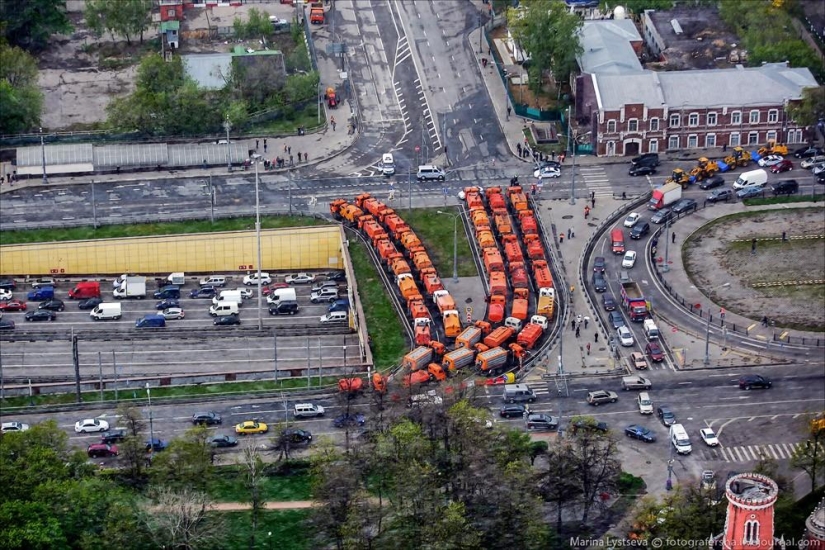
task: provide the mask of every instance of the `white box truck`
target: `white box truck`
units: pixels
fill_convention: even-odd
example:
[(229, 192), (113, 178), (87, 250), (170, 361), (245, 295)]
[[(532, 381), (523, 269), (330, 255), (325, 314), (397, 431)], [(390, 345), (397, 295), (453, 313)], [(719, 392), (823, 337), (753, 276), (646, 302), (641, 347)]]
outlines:
[(217, 305), (223, 303), (234, 302), (240, 307), (243, 303), (244, 300), (242, 292), (239, 290), (222, 290), (219, 295), (214, 297), (212, 300), (213, 305)]
[(138, 299), (142, 299), (146, 297), (146, 278), (142, 276), (130, 276), (125, 278), (119, 287), (114, 290), (113, 294), (115, 299), (124, 299), (129, 298)]
[(282, 301), (297, 301), (296, 292), (294, 288), (281, 288), (279, 289), (274, 289), (271, 293), (267, 298), (267, 303), (271, 305), (278, 305)]
[(172, 285), (183, 286), (185, 285), (185, 274), (182, 272), (176, 272), (170, 274), (167, 278), (168, 284)]
[(90, 313), (90, 317), (94, 320), (119, 320), (122, 316), (122, 308), (120, 303), (106, 303), (104, 302), (95, 307)]
[(649, 200), (648, 207), (651, 210), (659, 210), (673, 203), (682, 198), (682, 189), (681, 185), (675, 182), (671, 182), (664, 185), (653, 190), (651, 199)]

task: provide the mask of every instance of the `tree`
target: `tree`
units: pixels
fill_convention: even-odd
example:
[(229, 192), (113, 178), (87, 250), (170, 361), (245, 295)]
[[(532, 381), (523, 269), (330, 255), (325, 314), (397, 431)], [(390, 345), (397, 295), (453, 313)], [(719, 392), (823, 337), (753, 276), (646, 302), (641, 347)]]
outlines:
[(601, 495), (615, 491), (622, 466), (616, 457), (618, 453), (616, 442), (611, 436), (594, 429), (579, 429), (564, 443), (569, 447), (563, 451), (571, 454), (570, 458), (573, 476), (573, 483), (579, 495), (579, 499), (582, 509), (582, 523), (587, 523), (590, 512), (595, 504), (601, 501)]
[(618, 5), (623, 6), (627, 11), (641, 16), (645, 10), (657, 10), (662, 11), (672, 9), (675, 0), (625, 0), (619, 4), (605, 0), (601, 0), (599, 4), (600, 10), (604, 12), (610, 11)]
[(144, 437), (145, 422), (139, 409), (128, 404), (121, 404), (117, 411), (120, 421), (126, 430), (127, 436), (118, 444), (119, 456), (124, 465), (126, 476), (130, 483), (135, 486), (141, 486), (145, 481), (145, 471), (147, 458)]
[(0, 133), (21, 133), (38, 126), (40, 119), (43, 103), (43, 96), (39, 89), (37, 81), (38, 75), (36, 60), (22, 49), (0, 43), (0, 114)]
[(264, 474), (265, 466), (259, 452), (253, 442), (247, 442), (243, 450), (242, 461), (242, 465), (244, 469), (245, 478), (244, 483), (249, 492), (248, 495), (248, 500), (251, 504), (252, 520), (250, 535), (250, 548), (255, 548), (255, 540), (260, 514), (264, 507), (264, 499), (261, 493), (261, 488), (265, 479)]
[(22, 2), (4, 1), (0, 3), (0, 21), (4, 36), (10, 45), (19, 47), (29, 52), (39, 52), (48, 46), (50, 37), (54, 34), (67, 34), (72, 32), (73, 28), (67, 16), (66, 9), (66, 0), (27, 0)]
[(570, 446), (564, 444), (561, 440), (557, 440), (552, 447), (546, 451), (547, 456), (546, 467), (537, 476), (540, 494), (544, 501), (552, 504), (556, 511), (556, 530), (561, 532), (563, 513), (564, 509), (575, 502), (581, 496), (581, 489), (575, 480), (576, 468), (576, 462)]
[(727, 501), (723, 498), (719, 500), (709, 499), (707, 493), (696, 485), (685, 484), (677, 486), (674, 492), (668, 494), (660, 501), (652, 497), (644, 497), (634, 511), (631, 531), (627, 534), (632, 538), (646, 540), (661, 537), (679, 540), (704, 540), (711, 534), (721, 532), (724, 524)]
[(821, 122), (825, 116), (825, 86), (820, 86), (816, 87), (810, 87), (803, 89), (801, 101), (791, 102), (788, 109), (791, 119), (802, 126), (814, 126)]
[(215, 545), (223, 534), (224, 526), (219, 516), (209, 513), (213, 501), (205, 494), (187, 489), (176, 491), (170, 488), (161, 488), (156, 490), (153, 503), (147, 503), (143, 508), (144, 520), (156, 547), (175, 548), (183, 550), (193, 550)]
[(186, 488), (194, 490), (205, 490), (207, 485), (214, 475), (214, 470), (212, 456), (213, 450), (208, 440), (210, 435), (209, 429), (205, 426), (195, 426), (187, 431), (182, 437), (173, 439), (165, 451), (154, 455), (150, 474), (155, 484), (175, 488)]
[(89, 27), (96, 36), (101, 37), (104, 31), (109, 33), (113, 41), (116, 34), (126, 38), (128, 44), (131, 44), (131, 38), (136, 35), (140, 35), (140, 42), (143, 43), (143, 34), (151, 24), (151, 16), (152, 4), (151, 0), (87, 0), (84, 11), (84, 17)]

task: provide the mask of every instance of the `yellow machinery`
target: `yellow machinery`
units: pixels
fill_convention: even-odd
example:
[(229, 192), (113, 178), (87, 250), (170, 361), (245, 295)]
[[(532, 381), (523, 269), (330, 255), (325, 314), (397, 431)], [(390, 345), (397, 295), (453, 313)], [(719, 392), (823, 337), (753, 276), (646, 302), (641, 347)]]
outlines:
[(675, 168), (672, 173), (670, 177), (665, 180), (665, 184), (674, 182), (680, 184), (684, 188), (688, 187), (689, 181), (689, 174), (680, 168)]
[(698, 165), (690, 171), (690, 176), (696, 179), (694, 181), (700, 181), (711, 177), (720, 171), (718, 165), (715, 161), (711, 161), (705, 157), (698, 158)]
[(764, 146), (759, 148), (758, 151), (759, 156), (762, 157), (773, 154), (774, 155), (780, 155), (784, 156), (788, 154), (788, 149), (787, 145), (783, 144), (779, 144), (774, 141), (770, 141)]
[(742, 167), (747, 166), (751, 162), (752, 158), (750, 153), (741, 147), (735, 147), (731, 155), (730, 155), (724, 159), (725, 163), (732, 168), (737, 166)]

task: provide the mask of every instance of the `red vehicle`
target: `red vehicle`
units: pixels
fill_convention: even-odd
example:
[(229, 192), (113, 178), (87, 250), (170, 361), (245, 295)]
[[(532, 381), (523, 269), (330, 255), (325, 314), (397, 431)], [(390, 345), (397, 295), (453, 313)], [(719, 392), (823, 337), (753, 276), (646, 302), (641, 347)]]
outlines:
[(95, 281), (84, 281), (82, 282), (78, 282), (75, 287), (68, 292), (69, 298), (82, 300), (92, 298), (100, 298), (101, 295), (100, 290), (100, 283)]
[(13, 299), (5, 302), (0, 302), (0, 311), (26, 311), (27, 307), (26, 301), (25, 303), (17, 299)]
[(664, 361), (664, 354), (660, 346), (655, 342), (649, 342), (645, 348), (645, 352), (652, 361), (656, 362), (660, 362)]
[(118, 448), (116, 445), (112, 445), (100, 443), (101, 444), (92, 444), (87, 447), (87, 453), (89, 457), (93, 458), (110, 457), (118, 455)]
[(274, 283), (262, 289), (262, 293), (265, 297), (271, 294), (273, 290), (284, 288), (291, 288), (287, 283)]
[(793, 164), (791, 160), (785, 159), (770, 168), (771, 173), (780, 173), (793, 170)]

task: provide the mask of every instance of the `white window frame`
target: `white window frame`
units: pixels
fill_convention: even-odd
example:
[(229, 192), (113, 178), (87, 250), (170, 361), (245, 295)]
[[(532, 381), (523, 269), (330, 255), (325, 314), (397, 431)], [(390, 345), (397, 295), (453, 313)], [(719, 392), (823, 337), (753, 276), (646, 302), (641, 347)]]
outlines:
[(747, 520), (744, 526), (743, 541), (743, 545), (750, 546), (759, 544), (759, 522), (756, 520)]
[(680, 145), (680, 139), (678, 135), (673, 135), (668, 137), (668, 150), (672, 150), (679, 149)]
[(612, 119), (607, 121), (607, 132), (608, 134), (612, 134), (616, 133), (617, 123), (616, 119)]
[(649, 143), (649, 147), (648, 152), (653, 153), (657, 153), (658, 151), (658, 139), (651, 139)]
[(705, 147), (708, 148), (712, 147), (716, 147), (716, 134), (714, 133), (709, 133), (705, 135)]
[(802, 142), (802, 129), (797, 128), (788, 130), (787, 137), (787, 143), (798, 143)]
[(741, 125), (742, 117), (742, 112), (740, 111), (735, 111), (731, 112), (731, 124), (734, 125)]
[(778, 122), (779, 118), (779, 113), (778, 109), (772, 109), (768, 111), (768, 123), (774, 123)]
[(627, 124), (628, 132), (638, 133), (639, 129), (639, 123), (638, 119), (634, 118), (635, 119), (628, 119)]
[(759, 124), (760, 120), (760, 112), (758, 109), (754, 109), (749, 112), (749, 124)]
[(748, 135), (748, 145), (755, 145), (759, 144), (759, 132), (753, 131), (755, 132), (749, 132)]
[(731, 132), (729, 139), (729, 144), (727, 144), (731, 147), (736, 147), (741, 145), (741, 136), (739, 132), (733, 132), (732, 134)]
[(718, 114), (715, 112), (711, 112), (707, 113), (706, 117), (707, 123), (706, 121), (707, 126), (716, 126), (718, 123)]
[(672, 128), (679, 128), (680, 126), (680, 121), (681, 117), (680, 114), (676, 113), (672, 113), (669, 118), (669, 127)]
[(650, 119), (649, 125), (650, 131), (659, 131), (659, 118), (655, 117), (654, 117)]
[(776, 142), (777, 138), (777, 132), (774, 130), (772, 130), (767, 132), (766, 137), (766, 142)]
[(690, 149), (694, 149), (698, 148), (698, 135), (696, 134), (689, 134), (687, 138), (687, 148)]
[(688, 121), (688, 126), (691, 127), (696, 127), (700, 124), (699, 123), (700, 116), (698, 112), (693, 112), (689, 114)]

